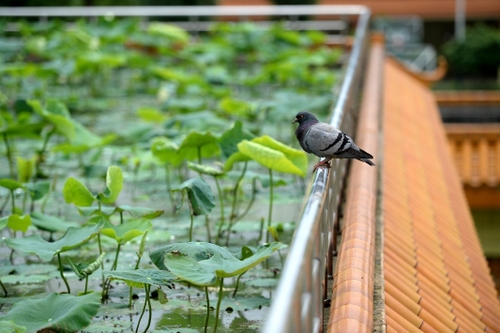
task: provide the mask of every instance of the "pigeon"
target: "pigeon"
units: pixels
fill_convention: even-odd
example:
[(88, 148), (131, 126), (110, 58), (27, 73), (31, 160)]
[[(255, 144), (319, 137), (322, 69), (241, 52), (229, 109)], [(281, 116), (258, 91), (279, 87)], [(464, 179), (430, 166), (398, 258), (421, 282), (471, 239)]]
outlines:
[(301, 111), (296, 116), (292, 123), (298, 123), (299, 125), (295, 132), (296, 137), (300, 145), (305, 152), (312, 154), (318, 157), (326, 158), (317, 163), (313, 168), (313, 172), (320, 167), (325, 167), (330, 168), (330, 160), (334, 158), (341, 158), (356, 159), (366, 163), (371, 166), (376, 165), (370, 160), (374, 157), (357, 146), (349, 136), (343, 132), (326, 123), (319, 122), (314, 115), (306, 111)]

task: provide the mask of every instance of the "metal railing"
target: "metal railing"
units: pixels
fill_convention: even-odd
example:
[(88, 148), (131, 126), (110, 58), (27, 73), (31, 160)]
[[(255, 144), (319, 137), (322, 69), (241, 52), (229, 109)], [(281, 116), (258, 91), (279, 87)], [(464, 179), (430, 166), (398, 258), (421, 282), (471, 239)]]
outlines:
[[(309, 191), (309, 196), (289, 250), (288, 258), (286, 262), (263, 329), (264, 333), (319, 332), (323, 331), (323, 305), (327, 274), (332, 272), (332, 254), (336, 249), (336, 228), (338, 228), (338, 211), (342, 200), (341, 195), (347, 172), (347, 160), (332, 160), (332, 169), (318, 169)], [(205, 22), (196, 22), (198, 17), (238, 17), (246, 19), (253, 16), (289, 16), (292, 20), (300, 15), (319, 16), (328, 16), (329, 21), (312, 21), (318, 22), (329, 30), (337, 30), (341, 33), (346, 32), (346, 18), (353, 18), (357, 20), (353, 46), (340, 89), (331, 93), (337, 96), (337, 102), (333, 109), (330, 124), (352, 135), (354, 134), (361, 86), (365, 52), (367, 46), (370, 12), (365, 6), (351, 5), (316, 5), (314, 6), (243, 6), (155, 7), (26, 7), (0, 7), (0, 17), (98, 17), (102, 16), (155, 17), (174, 17), (179, 16), (190, 17), (190, 21), (184, 24), (191, 24), (192, 29), (204, 30)], [(292, 29), (307, 29), (303, 24), (296, 21), (288, 27)], [(338, 20), (329, 19), (337, 16)]]
[[(333, 159), (331, 170), (318, 169), (314, 179), (304, 211), (290, 248), (285, 266), (281, 274), (281, 278), (273, 298), (270, 311), (263, 332), (265, 333), (320, 332), (324, 331), (323, 322), (323, 297), (327, 282), (325, 278), (325, 271), (332, 258), (332, 253), (336, 250), (335, 239), (335, 229), (338, 222), (338, 212), (341, 202), (341, 194), (346, 174), (347, 164), (346, 160)], [(330, 124), (349, 133), (353, 134), (359, 101), (359, 91), (361, 87), (361, 76), (367, 42), (370, 13), (366, 7), (359, 6), (354, 15), (358, 15), (357, 25), (353, 47), (346, 72), (331, 119)]]

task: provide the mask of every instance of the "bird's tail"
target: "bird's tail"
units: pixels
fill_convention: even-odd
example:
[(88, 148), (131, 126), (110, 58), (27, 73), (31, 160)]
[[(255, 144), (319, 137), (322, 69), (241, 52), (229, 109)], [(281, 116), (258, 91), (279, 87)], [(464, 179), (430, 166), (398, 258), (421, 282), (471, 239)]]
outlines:
[(373, 156), (367, 152), (362, 149), (360, 149), (361, 155), (363, 155), (357, 158), (357, 159), (361, 161), (366, 163), (371, 166), (375, 166), (375, 163), (372, 163), (374, 162), (370, 160), (373, 159)]
[(375, 162), (374, 164), (370, 159), (366, 158), (358, 158), (358, 160), (366, 163), (371, 166), (375, 166)]

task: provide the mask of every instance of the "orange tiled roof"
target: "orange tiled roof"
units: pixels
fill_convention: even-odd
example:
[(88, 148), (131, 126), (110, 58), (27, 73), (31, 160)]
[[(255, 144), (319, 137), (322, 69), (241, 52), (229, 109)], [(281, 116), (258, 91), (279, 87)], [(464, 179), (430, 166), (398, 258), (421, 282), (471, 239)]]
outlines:
[[(470, 215), (458, 174), (453, 163), (435, 99), (430, 91), (417, 80), (388, 60), (384, 60), (382, 43), (373, 43), (368, 64), (356, 140), (360, 146), (376, 153), (378, 132), (377, 119), (380, 104), (382, 111), (383, 160), (379, 159), (376, 168), (369, 168), (361, 163), (354, 162), (350, 173), (340, 247), (334, 276), (328, 332), (373, 332), (380, 324), (374, 325), (374, 313), (381, 314), (387, 332), (500, 332), (500, 303)], [(379, 253), (376, 249), (375, 225), (377, 184), (381, 193), (382, 238)], [(378, 299), (382, 299), (382, 310), (374, 308), (374, 289)], [(380, 272), (376, 274), (375, 259), (380, 256)], [(382, 293), (375, 283), (379, 277), (382, 282)], [(377, 171), (381, 177), (377, 182)]]
[(463, 192), (458, 174), (455, 170), (436, 103), (431, 92), (388, 61), (385, 66), (384, 104), (384, 153), (382, 194), (383, 198), (384, 248), (383, 270), (385, 283), (385, 303), (387, 332), (480, 332), (500, 332), (500, 306)]

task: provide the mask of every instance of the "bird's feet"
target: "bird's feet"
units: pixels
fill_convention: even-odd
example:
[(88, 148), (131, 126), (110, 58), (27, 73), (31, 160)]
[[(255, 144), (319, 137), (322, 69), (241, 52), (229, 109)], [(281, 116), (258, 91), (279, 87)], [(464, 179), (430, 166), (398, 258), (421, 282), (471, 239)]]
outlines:
[(313, 173), (320, 167), (332, 168), (331, 167), (329, 162), (331, 161), (329, 159), (325, 159), (320, 161), (313, 167)]

